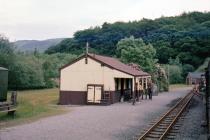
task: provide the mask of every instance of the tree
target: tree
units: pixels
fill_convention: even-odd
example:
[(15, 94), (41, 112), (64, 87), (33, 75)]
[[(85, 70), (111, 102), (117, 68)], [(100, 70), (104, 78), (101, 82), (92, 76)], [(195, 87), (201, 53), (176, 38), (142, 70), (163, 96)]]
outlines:
[(16, 89), (14, 90), (21, 89), (27, 89), (44, 88), (45, 86), (44, 78), (43, 74), (42, 65), (36, 57), (32, 55), (24, 55), (22, 56), (18, 55), (20, 56), (16, 56), (16, 60), (14, 64), (12, 66), (11, 65), (9, 71), (10, 69), (9, 76), (10, 74), (9, 84), (10, 82), (9, 87), (11, 89)]
[(195, 69), (192, 65), (188, 64), (184, 64), (182, 67), (182, 72), (183, 70), (182, 77), (185, 78), (186, 78), (186, 77), (189, 72), (193, 72)]
[(84, 52), (85, 43), (88, 41), (90, 44), (90, 48), (92, 48), (96, 53), (111, 56), (116, 56), (117, 43), (122, 39), (126, 37), (133, 36), (136, 38), (142, 38), (146, 44), (151, 43), (156, 50), (156, 57), (159, 61), (160, 64), (167, 64), (170, 57), (174, 59), (178, 56), (182, 64), (189, 64), (195, 67), (197, 67), (202, 64), (206, 57), (210, 57), (210, 12), (191, 12), (187, 13), (184, 13), (178, 16), (172, 17), (162, 17), (154, 20), (146, 19), (138, 20), (140, 21), (126, 22), (105, 23), (99, 27), (92, 27), (88, 29), (82, 30), (75, 33), (73, 38), (63, 41), (57, 45), (53, 47), (48, 49), (48, 53), (64, 52), (78, 55)]
[(135, 39), (132, 35), (130, 38), (126, 38), (119, 41), (117, 45), (117, 57), (121, 59), (123, 62), (128, 63), (135, 63), (139, 65), (144, 70), (151, 73), (154, 72), (155, 64), (157, 62), (154, 58), (156, 53), (156, 51), (152, 45), (150, 44), (145, 44), (143, 40), (141, 38)]
[(10, 65), (14, 63), (14, 57), (15, 57), (13, 44), (9, 42), (9, 40), (5, 37), (1, 35), (0, 36), (0, 66), (4, 67), (9, 68)]
[(65, 64), (66, 64), (73, 60), (78, 56), (69, 54), (61, 53), (63, 54), (59, 53), (55, 53), (57, 54), (46, 55), (48, 54), (42, 54), (40, 59), (43, 63), (42, 64), (44, 76), (45, 84), (46, 88), (47, 86), (48, 88), (57, 86), (54, 79), (58, 78), (59, 76), (59, 68)]
[(181, 67), (177, 65), (170, 65), (169, 68), (169, 73), (170, 79), (169, 77), (170, 83), (170, 84), (174, 84), (181, 83), (183, 82), (182, 71), (182, 67)]

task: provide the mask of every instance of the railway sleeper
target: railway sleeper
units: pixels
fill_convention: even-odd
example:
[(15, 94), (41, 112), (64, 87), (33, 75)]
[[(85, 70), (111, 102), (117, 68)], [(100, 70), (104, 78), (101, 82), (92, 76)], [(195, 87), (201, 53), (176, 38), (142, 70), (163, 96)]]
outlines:
[(169, 123), (165, 124), (160, 124), (157, 126), (166, 127), (167, 127), (171, 124)]
[(173, 119), (166, 119), (162, 120), (165, 121), (172, 122)]
[(151, 134), (158, 135), (162, 135), (164, 131), (161, 132), (153, 131), (149, 133)]
[[(156, 140), (153, 138), (147, 137), (145, 138), (143, 139), (145, 140)], [(156, 138), (157, 140), (159, 139), (157, 138)]]
[(153, 134), (149, 133), (147, 137), (154, 138), (159, 138), (163, 135), (159, 134), (161, 135)]
[(158, 129), (167, 129), (167, 126), (157, 126)]
[(174, 119), (176, 115), (171, 115), (166, 117), (169, 119), (172, 120)]
[(170, 122), (174, 119), (165, 119), (161, 122)]
[(166, 130), (164, 129), (160, 129), (156, 128), (152, 131), (160, 132), (164, 132)]
[(169, 124), (173, 121), (164, 121), (160, 124)]

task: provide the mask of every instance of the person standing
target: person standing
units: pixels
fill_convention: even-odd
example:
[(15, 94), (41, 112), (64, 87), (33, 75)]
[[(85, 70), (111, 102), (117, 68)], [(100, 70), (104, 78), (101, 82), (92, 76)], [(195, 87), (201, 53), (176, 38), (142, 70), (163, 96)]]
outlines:
[(141, 84), (139, 86), (140, 98), (141, 96), (143, 101), (143, 88)]
[(152, 82), (149, 82), (148, 85), (148, 89), (149, 99), (152, 100)]

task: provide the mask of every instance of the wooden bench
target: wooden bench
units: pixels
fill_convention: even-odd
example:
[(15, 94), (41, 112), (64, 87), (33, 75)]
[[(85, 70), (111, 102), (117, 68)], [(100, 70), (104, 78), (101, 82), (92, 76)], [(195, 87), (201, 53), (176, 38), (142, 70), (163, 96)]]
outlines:
[(16, 103), (17, 96), (17, 92), (15, 91), (13, 91), (11, 97), (11, 102), (1, 102), (0, 105), (0, 112), (8, 112), (8, 115), (14, 115), (14, 114), (16, 110), (17, 102)]
[(6, 105), (4, 106), (0, 106), (0, 112), (8, 112), (8, 115), (14, 115), (14, 114), (16, 110), (15, 106), (16, 107), (15, 105)]
[(9, 116), (10, 115), (14, 115), (14, 114), (16, 110), (14, 107), (13, 109), (5, 110), (0, 111), (1, 112), (7, 112)]

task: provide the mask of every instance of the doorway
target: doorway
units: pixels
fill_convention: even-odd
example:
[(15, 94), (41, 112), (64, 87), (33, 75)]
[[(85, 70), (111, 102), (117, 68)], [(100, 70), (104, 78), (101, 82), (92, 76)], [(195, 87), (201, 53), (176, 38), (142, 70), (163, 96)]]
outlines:
[(133, 88), (132, 82), (132, 78), (115, 78), (115, 91), (116, 95), (119, 99), (119, 101), (129, 101), (132, 97), (132, 86)]
[(92, 84), (88, 84), (87, 87), (87, 103), (101, 103), (103, 91), (103, 85)]

